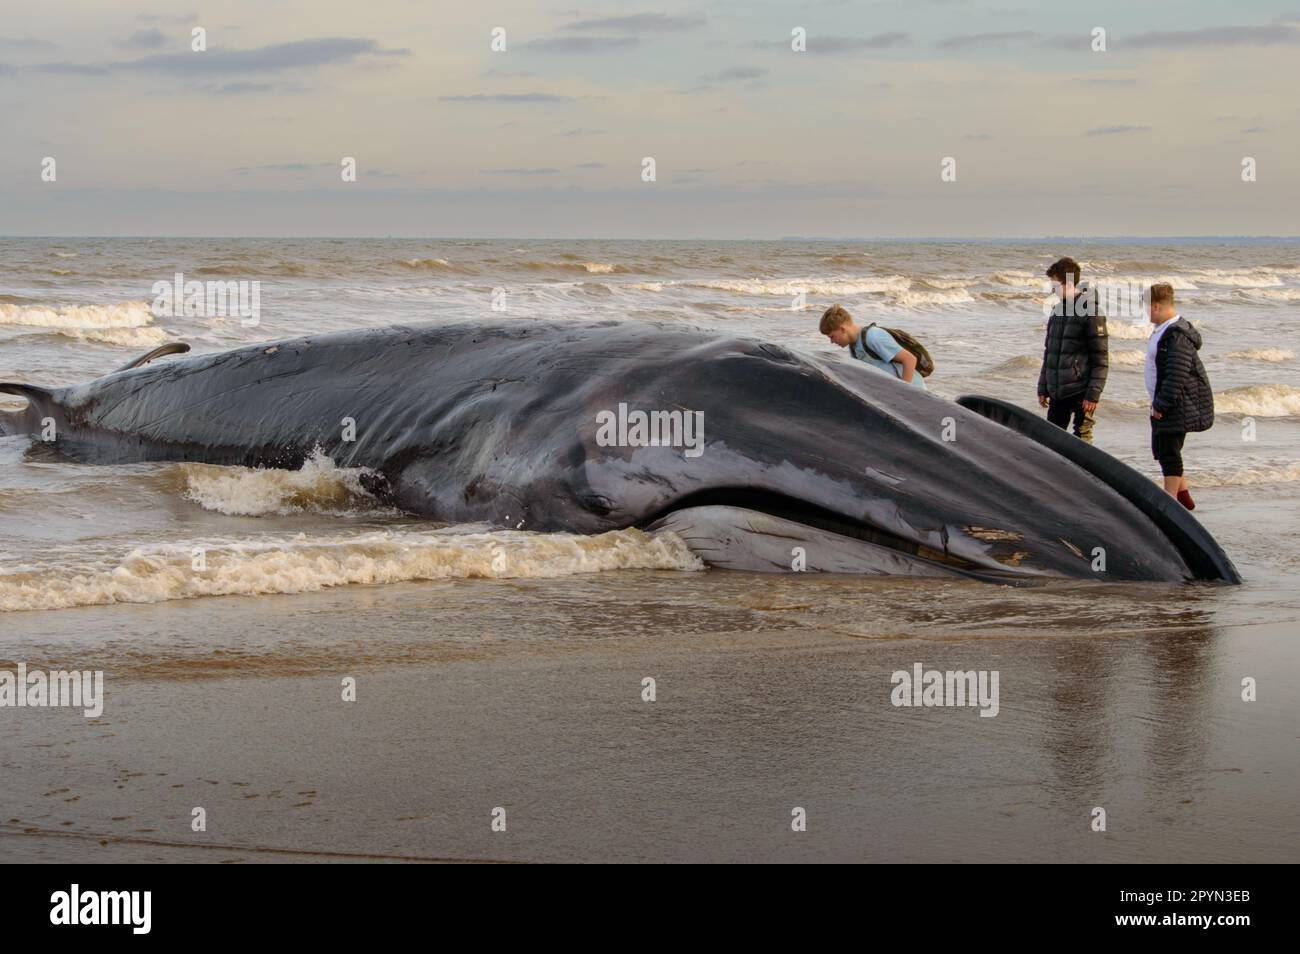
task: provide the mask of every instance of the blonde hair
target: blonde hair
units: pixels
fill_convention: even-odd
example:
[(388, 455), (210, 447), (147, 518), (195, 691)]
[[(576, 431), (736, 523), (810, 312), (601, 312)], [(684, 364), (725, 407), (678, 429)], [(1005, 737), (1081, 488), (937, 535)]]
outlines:
[(1168, 283), (1158, 283), (1150, 286), (1147, 297), (1150, 302), (1156, 304), (1162, 304), (1166, 303), (1171, 304), (1174, 302), (1174, 289), (1172, 285)]

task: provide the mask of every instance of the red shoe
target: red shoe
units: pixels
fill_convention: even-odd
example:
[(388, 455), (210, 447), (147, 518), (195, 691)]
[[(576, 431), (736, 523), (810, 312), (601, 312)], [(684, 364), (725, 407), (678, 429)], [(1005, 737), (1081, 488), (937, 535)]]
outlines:
[(1177, 495), (1177, 499), (1187, 510), (1191, 511), (1195, 509), (1195, 504), (1189, 492), (1186, 489), (1178, 491)]

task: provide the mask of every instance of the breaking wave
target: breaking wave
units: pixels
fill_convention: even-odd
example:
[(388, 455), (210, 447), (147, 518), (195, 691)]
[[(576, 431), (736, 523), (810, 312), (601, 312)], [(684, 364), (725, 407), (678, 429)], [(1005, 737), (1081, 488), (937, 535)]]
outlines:
[(1281, 483), (1300, 481), (1300, 461), (1282, 465), (1251, 467), (1229, 470), (1196, 471), (1192, 478), (1195, 486), (1216, 487), (1242, 486)]
[(976, 301), (970, 292), (964, 288), (955, 288), (944, 290), (929, 290), (893, 292), (890, 296), (892, 302), (902, 307), (909, 308), (962, 304)]
[(1265, 267), (1256, 267), (1236, 270), (1220, 269), (1210, 269), (1192, 270), (1190, 273), (1194, 281), (1204, 284), (1221, 285), (1245, 288), (1259, 288), (1279, 286), (1283, 284), (1277, 269)]
[(1110, 338), (1124, 340), (1144, 340), (1149, 339), (1152, 327), (1149, 322), (1136, 322), (1132, 323), (1113, 320), (1107, 322), (1107, 331)]
[(1146, 355), (1144, 351), (1135, 349), (1126, 349), (1117, 351), (1108, 351), (1109, 365), (1123, 367), (1144, 366)]
[[(105, 555), (92, 564), (63, 561), (57, 553), (45, 564), (0, 571), (0, 611), (51, 609), (114, 603), (152, 603), (208, 596), (304, 593), (351, 584), (371, 585), (460, 578), (550, 578), (623, 569), (698, 570), (704, 566), (675, 533), (648, 534), (632, 528), (597, 535), (541, 534), (517, 531), (411, 530), (402, 529), (329, 536), (298, 535), (284, 539), (248, 541), (194, 541), (136, 548), (120, 555)], [(203, 569), (195, 569), (195, 549), (203, 553)]]
[(847, 279), (797, 278), (785, 280), (769, 279), (730, 279), (694, 280), (683, 283), (689, 287), (753, 295), (792, 295), (802, 290), (805, 294), (824, 296), (846, 296), (892, 292), (906, 292), (910, 287), (912, 279), (901, 275), (892, 275), (887, 277), (868, 279)]
[(242, 262), (233, 262), (215, 265), (198, 266), (191, 269), (192, 274), (208, 276), (243, 276), (251, 274), (270, 274), (291, 277), (303, 276), (309, 272), (309, 266), (303, 263), (290, 261), (281, 261), (273, 265), (266, 265), (254, 259)]
[(169, 339), (166, 332), (153, 324), (153, 317), (145, 302), (129, 301), (114, 305), (87, 305), (54, 307), (0, 303), (0, 326), (13, 326), (75, 339), (107, 344), (134, 347), (153, 346)]
[(1031, 377), (1037, 375), (1041, 367), (1042, 360), (1041, 356), (1029, 355), (1019, 355), (1008, 359), (989, 369), (986, 373), (993, 376), (1006, 377)]
[(53, 308), (45, 306), (28, 306), (9, 304), (0, 304), (0, 324), (18, 325), (48, 328), (107, 328), (140, 327), (151, 324), (153, 319), (147, 304), (141, 301), (129, 301), (114, 305), (88, 305)]
[(1250, 360), (1273, 363), (1278, 363), (1292, 360), (1295, 356), (1293, 351), (1287, 349), (1271, 348), (1256, 348), (1229, 352), (1224, 355), (1225, 358)]
[(627, 265), (612, 263), (572, 261), (523, 261), (515, 263), (511, 267), (516, 267), (529, 271), (542, 271), (553, 270), (591, 274), (635, 274), (642, 273), (643, 269)]
[(429, 270), (433, 271), (450, 270), (453, 267), (447, 260), (440, 258), (414, 258), (399, 260), (398, 264), (406, 268), (416, 270)]
[(261, 469), (189, 463), (175, 465), (171, 476), (185, 497), (209, 511), (242, 516), (285, 515), (308, 512), (331, 514), (352, 514), (380, 510), (379, 502), (362, 487), (361, 479), (369, 472), (362, 468), (338, 468), (332, 460), (317, 448), (299, 470)]
[(1300, 388), (1275, 384), (1236, 387), (1215, 395), (1215, 411), (1264, 417), (1300, 416)]

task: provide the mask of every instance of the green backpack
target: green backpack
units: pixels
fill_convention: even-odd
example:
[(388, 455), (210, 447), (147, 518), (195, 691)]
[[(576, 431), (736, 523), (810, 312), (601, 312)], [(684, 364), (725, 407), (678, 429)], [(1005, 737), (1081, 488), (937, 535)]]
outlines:
[[(901, 347), (915, 356), (917, 363), (917, 372), (926, 378), (934, 372), (934, 362), (927, 349), (916, 339), (908, 333), (899, 329), (883, 327), (881, 328), (891, 335)], [(867, 333), (872, 327), (876, 327), (876, 323), (872, 322), (861, 333), (860, 340), (864, 350), (878, 360), (884, 360), (867, 344)]]

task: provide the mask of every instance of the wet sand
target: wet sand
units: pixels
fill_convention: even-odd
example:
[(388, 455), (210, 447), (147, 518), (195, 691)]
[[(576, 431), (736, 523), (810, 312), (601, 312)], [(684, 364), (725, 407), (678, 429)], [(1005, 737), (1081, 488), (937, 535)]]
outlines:
[[(1292, 862), (1297, 861), (1295, 718), (1300, 660), (1293, 623), (1251, 622), (1250, 602), (1224, 607), (1242, 589), (1076, 587), (1026, 592), (969, 583), (938, 591), (910, 581), (876, 581), (868, 601), (861, 580), (635, 571), (556, 581), (472, 581), (369, 587), (252, 600), (235, 597), (9, 616), (0, 656), (39, 665), (106, 669), (107, 704), (98, 720), (59, 708), (3, 711), (0, 859), (7, 861), (867, 861)], [(919, 663), (938, 669), (998, 669), (1000, 713), (983, 719), (975, 708), (896, 708), (890, 702), (891, 672)], [(910, 593), (925, 621), (909, 628), (881, 621), (872, 608)], [(1259, 702), (1241, 702), (1240, 680), (1260, 679)], [(1089, 830), (1094, 806), (1107, 809), (1107, 832)], [(341, 701), (343, 677), (357, 679), (357, 702)], [(207, 832), (189, 828), (195, 805), (207, 810)], [(790, 830), (794, 807), (807, 809), (807, 832)], [(643, 678), (656, 679), (657, 701), (642, 701)], [(506, 808), (506, 832), (490, 828), (495, 807)], [(88, 626), (101, 642), (85, 648)]]

